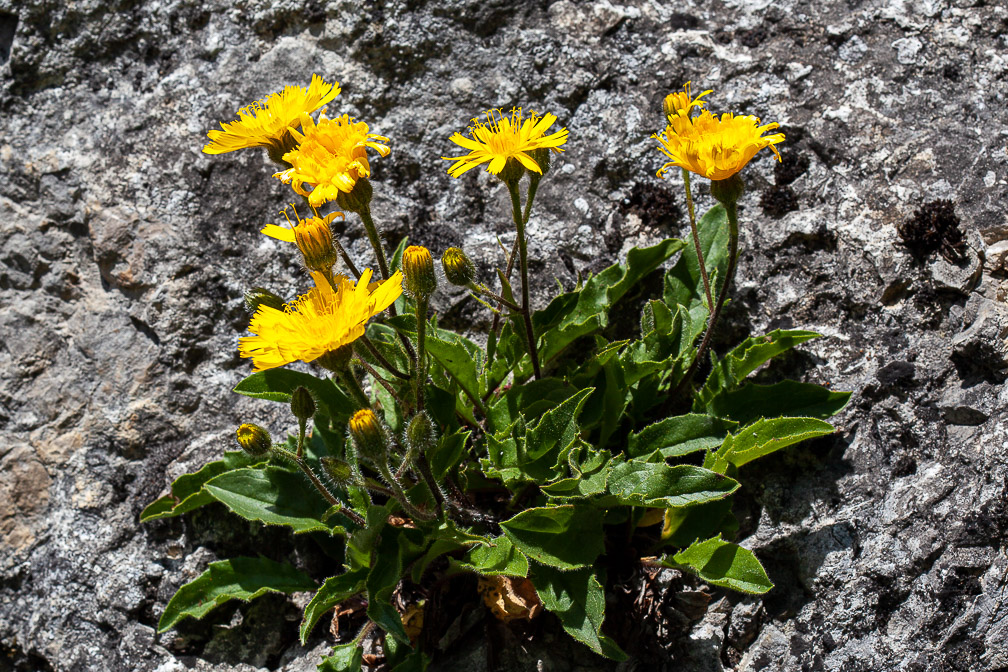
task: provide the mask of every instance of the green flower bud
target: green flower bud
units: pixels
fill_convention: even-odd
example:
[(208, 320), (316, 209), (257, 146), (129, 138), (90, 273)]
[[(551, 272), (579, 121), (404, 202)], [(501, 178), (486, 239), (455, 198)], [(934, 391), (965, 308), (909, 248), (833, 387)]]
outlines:
[(532, 158), (538, 165), (541, 171), (541, 174), (532, 174), (532, 179), (540, 179), (548, 173), (551, 167), (551, 156), (552, 152), (549, 148), (541, 147), (529, 152)]
[(384, 431), (379, 420), (371, 409), (362, 409), (354, 414), (350, 419), (348, 427), (351, 439), (359, 455), (377, 465), (384, 464), (387, 448)]
[(348, 193), (340, 191), (336, 200), (339, 207), (344, 210), (351, 212), (359, 213), (370, 204), (373, 194), (373, 190), (368, 179), (363, 178), (358, 178), (352, 190)]
[(352, 465), (345, 461), (337, 458), (327, 456), (320, 458), (321, 464), (327, 475), (338, 485), (343, 487), (354, 482), (354, 471)]
[(420, 246), (410, 246), (404, 251), (402, 259), (403, 283), (405, 291), (418, 301), (427, 301), (436, 289), (437, 283), (431, 253), (427, 248)]
[(248, 312), (254, 314), (262, 306), (267, 306), (282, 311), (286, 302), (280, 297), (266, 289), (261, 287), (254, 287), (245, 293), (244, 300)]
[(268, 431), (263, 427), (250, 423), (246, 423), (239, 426), (236, 432), (236, 439), (240, 446), (245, 452), (254, 457), (263, 457), (268, 453), (272, 445), (272, 440)]
[(447, 280), (452, 284), (457, 286), (466, 287), (472, 283), (475, 277), (475, 266), (462, 249), (455, 247), (451, 247), (446, 250), (442, 257), (442, 266)]
[(737, 173), (723, 180), (711, 180), (711, 195), (721, 203), (727, 207), (736, 203), (744, 191), (744, 184), (738, 173)]
[(290, 405), (293, 415), (300, 420), (305, 421), (314, 415), (316, 408), (315, 402), (309, 390), (302, 386), (300, 386), (293, 391)]
[(416, 455), (422, 454), (434, 446), (437, 439), (436, 430), (429, 416), (425, 413), (418, 413), (409, 423), (406, 430), (406, 442), (410, 453)]

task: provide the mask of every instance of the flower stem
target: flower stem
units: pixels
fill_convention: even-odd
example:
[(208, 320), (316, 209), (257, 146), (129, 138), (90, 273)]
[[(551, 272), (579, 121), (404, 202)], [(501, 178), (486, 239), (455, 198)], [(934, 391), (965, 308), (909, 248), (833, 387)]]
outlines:
[(509, 182), (507, 184), (511, 197), (514, 221), (517, 229), (517, 240), (522, 288), (522, 296), (521, 311), (525, 327), (529, 353), (533, 366), (535, 379), (540, 379), (541, 373), (534, 331), (532, 326), (529, 293), (527, 247), (525, 236), (525, 224), (522, 214), (517, 182)]
[(416, 308), (417, 348), (415, 391), (417, 413), (422, 413), (424, 409), (424, 385), (427, 376), (425, 352), (425, 342), (428, 307), (428, 298), (418, 298), (415, 303)]
[[(538, 176), (531, 176), (530, 180), (523, 217), (523, 222), (527, 224), (532, 206), (540, 180), (535, 178)], [(510, 276), (513, 269), (515, 258), (518, 252), (518, 241), (517, 238), (508, 257), (506, 268), (504, 275), (505, 279), (510, 280)], [(500, 312), (494, 315), (491, 327), (491, 331), (498, 332), (500, 326)], [(498, 311), (505, 305), (502, 298), (499, 302)]]
[(736, 271), (738, 255), (738, 232), (737, 207), (735, 203), (725, 204), (729, 228), (729, 261), (725, 278), (707, 325), (701, 344), (693, 361), (683, 378), (673, 391), (671, 397), (676, 397), (683, 388), (688, 385), (699, 366), (709, 345), (722, 308), (725, 302)]
[(692, 197), (690, 185), (689, 171), (685, 169), (682, 170), (691, 231), (703, 284), (707, 300), (707, 305), (709, 313), (713, 310), (714, 302), (712, 296), (709, 277), (706, 269), (697, 226), (696, 222), (694, 204)]
[(358, 363), (371, 375), (373, 379), (384, 387), (399, 405), (399, 406), (405, 410), (407, 408), (403, 400), (398, 395), (396, 391), (388, 381), (379, 375), (377, 371), (365, 360), (358, 355), (357, 358)]
[(390, 276), (389, 269), (376, 226), (372, 218), (369, 205), (364, 205), (358, 213), (366, 230), (370, 242), (375, 252), (380, 271), (383, 279), (387, 280)]
[(348, 367), (346, 370), (338, 374), (341, 381), (347, 389), (354, 400), (358, 405), (360, 409), (370, 408), (371, 404), (370, 401), (365, 394), (352, 370)]
[(409, 374), (400, 371), (390, 362), (385, 358), (369, 338), (365, 334), (358, 339), (366, 348), (373, 357), (377, 360), (379, 364), (393, 375), (399, 378), (406, 380), (410, 378)]
[(366, 527), (366, 521), (357, 513), (343, 506), (342, 504), (326, 487), (303, 458), (278, 446), (273, 446), (273, 452), (295, 464), (302, 471), (312, 484), (332, 506), (337, 507), (337, 512), (345, 516), (361, 527)]

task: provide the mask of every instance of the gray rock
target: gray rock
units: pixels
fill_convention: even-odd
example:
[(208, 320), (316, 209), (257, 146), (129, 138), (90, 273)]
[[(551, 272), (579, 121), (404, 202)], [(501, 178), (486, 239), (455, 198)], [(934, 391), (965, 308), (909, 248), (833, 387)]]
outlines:
[[(440, 157), (452, 151), (448, 137), (489, 106), (523, 105), (556, 114), (572, 134), (544, 185), (529, 225), (535, 305), (634, 247), (685, 232), (679, 179), (653, 176), (663, 161), (650, 137), (662, 124), (660, 98), (691, 79), (716, 111), (734, 110), (781, 122), (785, 154), (808, 160), (800, 175), (788, 176), (799, 207), (777, 219), (762, 213), (761, 195), (777, 184), (767, 152), (744, 170), (743, 252), (718, 351), (730, 345), (728, 334), (760, 333), (784, 325), (818, 330), (824, 338), (808, 343), (764, 375), (791, 376), (855, 392), (835, 435), (743, 468), (743, 542), (761, 557), (777, 587), (760, 600), (716, 593), (706, 616), (672, 643), (668, 659), (632, 664), (666, 670), (997, 670), (1007, 666), (1008, 402), (1003, 384), (1004, 292), (984, 274), (978, 253), (961, 267), (935, 261), (918, 268), (897, 242), (896, 226), (933, 198), (952, 198), (972, 248), (988, 247), (987, 276), (1004, 272), (999, 243), (1008, 233), (1003, 3), (234, 2), (0, 2), (0, 669), (150, 671), (311, 670), (332, 638), (319, 627), (306, 648), (296, 644), (296, 606), (280, 598), (222, 608), (203, 621), (156, 635), (156, 621), (171, 595), (214, 559), (263, 552), (290, 558), (323, 577), (334, 562), (307, 540), (241, 523), (213, 507), (172, 522), (138, 525), (137, 515), (175, 476), (198, 468), (231, 446), (235, 425), (252, 419), (279, 434), (292, 428), (279, 405), (253, 401), (228, 392), (250, 369), (236, 354), (236, 339), (247, 324), (241, 295), (262, 284), (288, 296), (306, 286), (293, 251), (263, 239), (257, 230), (291, 200), (256, 150), (210, 158), (199, 152), (207, 131), (238, 108), (312, 72), (334, 77), (344, 86), (332, 109), (351, 112), (393, 139), (391, 157), (374, 160), (375, 214), (389, 242), (403, 237), (439, 249), (462, 244), (486, 278), (502, 262), (495, 238), (512, 241), (505, 190), (484, 173), (453, 180)], [(527, 642), (510, 635), (500, 669), (614, 669), (555, 629)], [(438, 669), (486, 669), (485, 640), (477, 635), (437, 662)], [(485, 326), (485, 315), (458, 293), (441, 293), (433, 304), (444, 314)], [(353, 217), (338, 233), (355, 260), (372, 264), (366, 238)], [(703, 180), (694, 180), (699, 209), (711, 203)]]

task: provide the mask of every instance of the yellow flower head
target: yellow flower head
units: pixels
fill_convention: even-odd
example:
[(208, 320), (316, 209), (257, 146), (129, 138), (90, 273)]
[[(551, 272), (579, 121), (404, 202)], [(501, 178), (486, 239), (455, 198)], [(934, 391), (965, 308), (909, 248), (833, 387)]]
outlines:
[[(292, 223), (290, 228), (269, 224), (262, 229), (261, 233), (279, 240), (296, 243), (303, 255), (306, 268), (313, 271), (330, 272), (337, 259), (337, 251), (334, 245), (330, 224), (336, 217), (344, 218), (343, 212), (334, 212), (322, 218), (315, 216), (302, 220), (295, 209), (296, 225)], [(287, 216), (286, 208), (282, 213)]]
[(675, 165), (715, 181), (724, 180), (739, 172), (754, 156), (761, 149), (769, 147), (780, 161), (779, 151), (773, 146), (786, 138), (783, 133), (762, 136), (764, 132), (778, 128), (777, 122), (760, 126), (757, 118), (751, 115), (737, 116), (727, 112), (719, 118), (704, 109), (699, 116), (693, 117), (678, 115), (670, 118), (666, 130), (661, 134), (653, 136), (660, 144), (659, 149), (672, 160), (664, 165), (658, 172), (658, 177), (664, 177), (665, 172)]
[(292, 132), (299, 145), (282, 157), (293, 167), (274, 175), (285, 183), (289, 183), (297, 193), (308, 198), (312, 207), (319, 207), (326, 202), (335, 200), (340, 192), (350, 193), (359, 179), (369, 177), (371, 172), (366, 149), (371, 148), (384, 157), (390, 153), (388, 138), (370, 133), (367, 123), (354, 121), (346, 114), (331, 120), (322, 114), (316, 125), (307, 114), (302, 114), (302, 132)]
[(404, 251), (402, 258), (402, 269), (404, 277), (404, 287), (407, 293), (416, 300), (427, 300), (436, 288), (437, 283), (431, 252), (424, 246), (409, 246)]
[(238, 120), (221, 124), (222, 130), (211, 130), (207, 133), (210, 140), (203, 148), (203, 152), (209, 154), (219, 154), (246, 148), (262, 146), (278, 149), (289, 147), (291, 140), (289, 134), (301, 124), (301, 114), (313, 112), (334, 99), (341, 91), (338, 83), (328, 84), (318, 74), (314, 74), (307, 90), (301, 86), (287, 86), (280, 92), (274, 92), (265, 99), (254, 103), (238, 111)]
[(687, 82), (682, 92), (674, 92), (665, 97), (663, 104), (663, 109), (666, 116), (670, 121), (677, 116), (682, 116), (689, 117), (693, 108), (702, 108), (706, 105), (706, 101), (700, 100), (705, 96), (713, 92), (710, 90), (706, 90), (694, 98), (691, 93), (691, 82)]
[(240, 338), (239, 354), (243, 357), (252, 357), (255, 372), (284, 365), (297, 360), (310, 362), (324, 354), (351, 343), (363, 334), (368, 320), (392, 304), (402, 294), (402, 274), (397, 272), (369, 292), (369, 284), (372, 273), (369, 269), (364, 271), (355, 287), (345, 276), (336, 276), (337, 290), (333, 289), (321, 272), (311, 273), (316, 286), (307, 293), (290, 302), (281, 311), (262, 304), (252, 319), (248, 330), (255, 335)]
[(537, 149), (550, 149), (560, 153), (559, 146), (567, 142), (568, 130), (564, 128), (548, 135), (544, 134), (558, 118), (549, 112), (540, 117), (533, 112), (525, 119), (520, 108), (512, 108), (510, 116), (505, 116), (502, 109), (489, 110), (485, 113), (486, 123), (475, 117), (468, 131), (470, 138), (456, 132), (450, 140), (470, 152), (462, 156), (441, 158), (455, 162), (448, 170), (449, 175), (456, 177), (471, 169), (489, 161), (487, 168), (491, 174), (499, 175), (509, 160), (514, 158), (530, 171), (542, 174), (540, 167), (530, 154)]

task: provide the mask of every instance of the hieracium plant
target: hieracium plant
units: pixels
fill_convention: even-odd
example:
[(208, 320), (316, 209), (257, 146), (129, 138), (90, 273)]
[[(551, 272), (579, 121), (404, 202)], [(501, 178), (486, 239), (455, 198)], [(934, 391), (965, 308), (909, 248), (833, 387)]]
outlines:
[[(423, 670), (451, 619), (431, 611), (469, 602), (506, 622), (552, 612), (566, 632), (598, 654), (619, 660), (627, 655), (606, 632), (605, 612), (608, 570), (628, 563), (689, 571), (710, 585), (760, 595), (773, 587), (754, 553), (732, 542), (738, 526), (731, 508), (739, 470), (753, 460), (833, 429), (824, 419), (843, 407), (849, 394), (788, 380), (765, 386), (746, 380), (762, 363), (818, 335), (810, 331), (780, 330), (748, 339), (721, 355), (711, 351), (712, 337), (731, 287), (739, 252), (738, 200), (743, 191), (742, 169), (761, 150), (785, 141), (753, 116), (710, 114), (703, 93), (694, 98), (688, 86), (664, 99), (665, 129), (654, 137), (669, 160), (658, 175), (682, 168), (691, 236), (631, 250), (625, 259), (538, 307), (531, 305), (527, 228), (539, 185), (569, 137), (553, 114), (491, 109), (449, 139), (465, 152), (448, 158), (452, 178), (483, 165), (507, 187), (515, 233), (512, 248), (493, 277), (482, 277), (463, 249), (442, 250), (439, 264), (427, 248), (402, 242), (388, 254), (371, 211), (370, 159), (390, 154), (389, 139), (370, 133), (366, 123), (325, 111), (341, 89), (314, 76), (308, 88), (292, 86), (238, 112), (238, 119), (209, 132), (208, 154), (264, 146), (282, 180), (305, 202), (290, 212), (285, 226), (267, 225), (261, 233), (297, 246), (305, 271), (279, 294), (257, 286), (245, 296), (252, 317), (238, 352), (251, 360), (252, 372), (234, 388), (240, 394), (289, 405), (293, 417), (280, 439), (252, 421), (237, 428), (237, 450), (172, 483), (171, 492), (146, 508), (142, 520), (172, 517), (218, 501), (239, 517), (315, 537), (332, 559), (323, 577), (263, 556), (218, 561), (174, 595), (160, 619), (161, 632), (232, 599), (250, 600), (268, 592), (313, 592), (299, 630), (303, 642), (321, 618), (339, 611), (358, 627), (319, 664), (321, 670), (360, 670), (365, 647), (391, 670)], [(464, 288), (493, 315), (486, 333), (441, 328), (430, 301), (446, 282)], [(372, 246), (373, 257), (352, 259), (330, 227), (344, 212), (355, 214)], [(696, 221), (689, 174), (707, 178), (716, 204)], [(639, 329), (617, 324), (630, 310), (639, 315)]]

